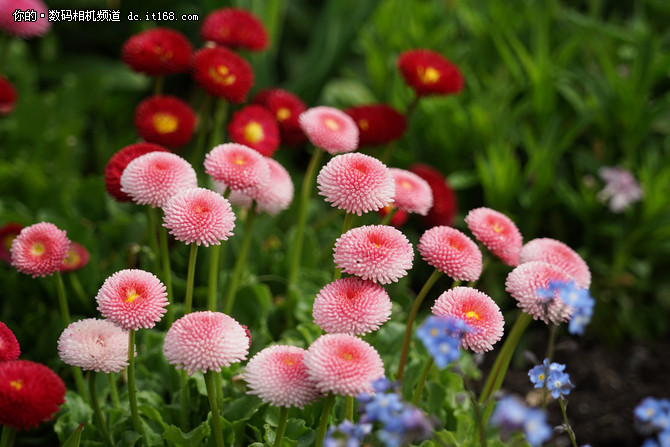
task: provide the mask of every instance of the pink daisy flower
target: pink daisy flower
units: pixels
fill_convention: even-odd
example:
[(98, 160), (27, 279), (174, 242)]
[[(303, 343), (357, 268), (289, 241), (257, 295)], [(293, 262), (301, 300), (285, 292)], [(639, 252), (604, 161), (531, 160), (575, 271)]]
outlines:
[(334, 261), (337, 267), (341, 268), (343, 272), (381, 283), (386, 284), (396, 281), (407, 274), (407, 270), (411, 268), (414, 255), (412, 245), (403, 233), (390, 226), (377, 225), (375, 226), (364, 226), (351, 229), (336, 240), (334, 251)]
[(88, 264), (90, 257), (88, 250), (80, 244), (76, 242), (71, 242), (67, 252), (66, 258), (65, 258), (61, 267), (61, 272), (66, 272), (75, 271), (83, 268)]
[(439, 316), (449, 316), (461, 319), (471, 327), (474, 331), (465, 333), (461, 342), (463, 347), (479, 354), (493, 349), (493, 345), (501, 339), (504, 332), (504, 321), (503, 316), (497, 304), (486, 294), (478, 290), (468, 287), (456, 287), (441, 294), (436, 301), (432, 308), (432, 314)]
[(554, 239), (548, 238), (539, 238), (527, 242), (522, 248), (520, 256), (520, 263), (524, 263), (532, 261), (541, 261), (558, 266), (566, 272), (575, 282), (578, 287), (587, 289), (590, 287), (591, 279), (590, 269), (584, 260), (572, 249), (564, 243)]
[(347, 277), (335, 281), (327, 285), (317, 294), (313, 307), (314, 322), (322, 328), (326, 333), (346, 333), (354, 335), (360, 335), (377, 330), (380, 326), (390, 318), (392, 305), (389, 296), (381, 285), (354, 277)]
[(234, 318), (219, 312), (203, 311), (190, 313), (179, 319), (171, 326), (165, 337), (163, 352), (169, 363), (187, 371), (190, 375), (197, 371), (205, 372), (210, 371), (220, 371), (222, 367), (226, 367), (246, 359), (250, 342), (243, 327)]
[[(17, 36), (24, 39), (41, 36), (47, 33), (51, 27), (51, 23), (48, 19), (48, 7), (40, 0), (0, 0), (0, 30), (7, 32), (8, 34)], [(15, 20), (14, 13), (16, 10), (33, 12), (35, 20)]]
[(136, 330), (140, 328), (153, 328), (166, 312), (165, 308), (168, 304), (166, 289), (162, 282), (153, 274), (142, 270), (134, 269), (127, 269), (116, 272), (105, 280), (96, 297), (98, 309), (104, 317), (109, 319), (126, 330)]
[(474, 281), (478, 279), (482, 270), (482, 255), (475, 242), (458, 230), (445, 226), (436, 226), (426, 231), (421, 237), (417, 247), (423, 259), (429, 264), (455, 280), (464, 281)]
[(165, 152), (150, 152), (132, 160), (125, 168), (120, 179), (121, 191), (127, 194), (137, 203), (141, 205), (150, 205), (154, 207), (163, 207), (171, 197), (181, 190), (197, 187), (197, 175), (192, 166), (185, 160), (176, 154)]
[(317, 389), (323, 393), (333, 393), (348, 396), (355, 396), (364, 392), (372, 392), (371, 382), (384, 376), (384, 368), (382, 360), (375, 348), (361, 339), (349, 334), (327, 334), (320, 337), (312, 343), (304, 357), (304, 363), (306, 367), (308, 376), (314, 381)]
[(433, 205), (433, 195), (430, 185), (423, 179), (417, 175), (409, 171), (396, 168), (389, 168), (395, 184), (395, 201), (394, 206), (401, 210), (411, 213), (419, 214), (424, 216), (428, 214)]
[(555, 324), (559, 324), (563, 321), (569, 320), (573, 310), (570, 306), (565, 305), (562, 300), (544, 296), (542, 290), (548, 289), (550, 281), (568, 282), (571, 278), (563, 269), (558, 266), (539, 261), (532, 261), (518, 265), (508, 274), (505, 284), (505, 288), (518, 302), (518, 307), (536, 319), (540, 319), (546, 323), (550, 321)]
[(20, 347), (18, 342), (15, 336), (11, 330), (2, 322), (0, 322), (0, 362), (11, 361), (18, 359), (20, 352)]
[(18, 236), (13, 240), (11, 250), (11, 263), (18, 271), (35, 277), (51, 275), (60, 270), (67, 253), (70, 243), (65, 231), (59, 229), (56, 225), (46, 222), (41, 222), (22, 229)]
[(522, 244), (522, 236), (514, 222), (505, 215), (497, 211), (485, 207), (481, 207), (470, 211), (464, 220), (475, 237), (506, 264), (512, 266), (517, 266), (521, 262), (519, 261)]
[(231, 205), (225, 198), (213, 191), (203, 188), (193, 188), (181, 191), (169, 200), (164, 209), (164, 221), (163, 226), (169, 229), (171, 234), (178, 240), (190, 244), (195, 242), (198, 246), (202, 244), (206, 246), (210, 244), (219, 245), (221, 240), (227, 240), (233, 233), (235, 218)]
[(128, 332), (108, 320), (102, 320), (90, 318), (71, 323), (62, 333), (58, 340), (58, 350), (61, 360), (68, 365), (80, 367), (85, 371), (92, 370), (96, 372), (104, 371), (104, 373), (119, 372), (128, 365)]
[(303, 359), (306, 351), (300, 347), (281, 345), (274, 345), (266, 348), (256, 354), (248, 363), (245, 369), (244, 377), (250, 389), (247, 393), (257, 395), (264, 401), (274, 406), (287, 407), (297, 407), (301, 408), (314, 402), (320, 395), (313, 380), (308, 376)]
[(311, 108), (300, 114), (299, 119), (299, 124), (309, 140), (316, 146), (323, 149), (332, 155), (340, 153), (351, 152), (357, 149), (358, 145), (359, 133), (358, 128), (353, 120), (350, 116), (339, 110), (331, 107), (322, 106)]
[(360, 216), (365, 212), (378, 210), (385, 207), (389, 202), (393, 202), (395, 193), (394, 181), (390, 171), (382, 162), (375, 158), (361, 153), (352, 153), (335, 156), (322, 168), (317, 177), (317, 183), (320, 195), (324, 196), (326, 201), (332, 203), (332, 206)]
[(258, 190), (266, 185), (269, 181), (270, 169), (265, 157), (256, 151), (246, 146), (235, 143), (226, 143), (214, 147), (206, 156), (204, 164), (205, 172), (216, 181), (223, 183), (233, 191), (239, 191), (248, 195), (252, 195)]

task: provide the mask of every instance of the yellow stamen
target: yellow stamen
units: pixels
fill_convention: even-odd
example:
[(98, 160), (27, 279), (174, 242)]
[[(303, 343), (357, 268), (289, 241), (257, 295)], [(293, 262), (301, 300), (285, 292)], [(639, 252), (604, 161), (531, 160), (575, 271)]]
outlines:
[(361, 130), (368, 130), (369, 128), (369, 123), (366, 119), (363, 119), (359, 120), (358, 124)]
[(348, 352), (345, 352), (341, 353), (340, 357), (345, 360), (349, 361), (353, 360), (354, 357), (353, 354), (352, 354)]
[(324, 120), (324, 124), (330, 129), (334, 131), (338, 130), (340, 126), (339, 125), (336, 121), (330, 118), (328, 118)]
[(129, 303), (133, 303), (135, 299), (139, 297), (141, 295), (135, 292), (135, 290), (132, 290), (127, 293), (127, 298), (124, 300)]
[(244, 131), (244, 136), (245, 140), (253, 144), (260, 142), (264, 137), (264, 133), (263, 128), (258, 122), (252, 121), (245, 126)]
[(276, 115), (278, 121), (283, 121), (291, 117), (291, 113), (289, 109), (284, 107), (283, 107), (279, 109), (278, 108)]
[(43, 254), (45, 250), (45, 245), (39, 242), (38, 242), (34, 244), (33, 244), (30, 251), (32, 255), (38, 256)]
[(479, 320), (480, 318), (478, 314), (474, 311), (470, 311), (466, 313), (466, 318), (470, 319), (475, 318), (473, 319)]
[(437, 82), (440, 78), (440, 72), (434, 68), (429, 66), (425, 68), (421, 67), (418, 68), (418, 75), (421, 80), (424, 84), (433, 84)]
[(209, 74), (212, 79), (217, 82), (227, 86), (233, 84), (236, 79), (235, 75), (230, 73), (229, 69), (226, 66), (222, 65), (215, 68), (210, 66), (209, 70)]
[(412, 189), (412, 184), (409, 182), (405, 180), (402, 180), (400, 183), (400, 185), (403, 189), (410, 190)]
[(153, 117), (153, 124), (155, 128), (158, 132), (162, 134), (171, 133), (175, 131), (178, 127), (179, 122), (177, 118), (171, 114), (158, 112)]
[(293, 366), (295, 363), (293, 359), (294, 358), (289, 357), (285, 357), (283, 360), (284, 363), (289, 366)]
[(439, 333), (439, 332), (437, 328), (432, 328), (430, 332), (430, 334), (432, 337), (436, 337)]
[(161, 62), (164, 62), (173, 58), (173, 52), (169, 50), (164, 50), (161, 46), (157, 46), (153, 48), (154, 52)]
[(16, 390), (19, 391), (22, 389), (23, 385), (23, 381), (21, 379), (17, 379), (19, 380), (10, 381), (9, 385)]

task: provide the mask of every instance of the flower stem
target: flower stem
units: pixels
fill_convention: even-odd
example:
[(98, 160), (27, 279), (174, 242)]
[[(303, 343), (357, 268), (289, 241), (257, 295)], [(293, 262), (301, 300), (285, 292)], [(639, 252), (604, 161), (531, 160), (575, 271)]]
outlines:
[(168, 243), (167, 230), (168, 229), (159, 224), (160, 243), (163, 271), (163, 279), (165, 283), (168, 298), (171, 302), (167, 311), (166, 320), (167, 328), (171, 326), (175, 319), (174, 300), (170, 263), (168, 248)]
[(549, 338), (545, 357), (551, 362), (553, 356), (557, 329), (558, 326), (554, 324), (551, 324), (549, 328)]
[(121, 407), (118, 395), (118, 392), (116, 383), (115, 374), (110, 372), (108, 375), (110, 392), (110, 396), (115, 409), (120, 409)]
[(346, 406), (345, 411), (345, 415), (346, 419), (353, 422), (354, 410), (354, 396), (348, 395), (345, 400)]
[(190, 404), (190, 392), (188, 386), (188, 374), (186, 370), (182, 370), (180, 376), (180, 386), (181, 390), (180, 397), (180, 407), (181, 427), (182, 431), (187, 432), (189, 429), (189, 425), (188, 412)]
[(246, 219), (242, 243), (239, 253), (234, 266), (232, 275), (229, 280), (224, 313), (229, 314), (232, 310), (240, 278), (245, 267), (251, 240), (252, 232), (252, 227), (255, 216), (256, 203), (255, 200), (252, 204)]
[(561, 409), (565, 425), (572, 443), (573, 447), (578, 447), (577, 444), (575, 435), (573, 430), (569, 422), (567, 415), (566, 402), (562, 395), (559, 399), (559, 402)]
[(161, 95), (163, 91), (164, 81), (164, 76), (159, 75), (154, 78), (154, 87), (153, 92), (154, 96), (156, 96)]
[[(212, 97), (207, 94), (204, 99), (201, 107), (198, 119), (198, 136), (194, 150), (191, 157), (191, 165), (201, 167), (202, 163), (202, 154), (205, 143), (209, 122), (209, 116), (212, 103)], [(197, 172), (201, 172), (199, 168)]]
[(212, 429), (214, 432), (217, 447), (224, 447), (223, 433), (220, 418), (214, 385), (214, 371), (210, 370), (205, 373), (205, 381), (212, 417)]
[(332, 407), (335, 400), (335, 396), (333, 393), (329, 393), (325, 400), (322, 412), (318, 429), (316, 443), (316, 447), (323, 447), (325, 437), (327, 431), (329, 418)]
[(275, 437), (274, 447), (281, 447), (282, 441), (284, 434), (288, 418), (289, 408), (287, 407), (281, 407), (280, 410), (279, 420), (278, 427), (276, 432)]
[(137, 402), (135, 382), (135, 366), (134, 361), (135, 355), (135, 331), (131, 329), (129, 333), (128, 355), (129, 359), (128, 370), (128, 382), (127, 382), (131, 415), (134, 428), (145, 440), (146, 445), (148, 445), (144, 428), (140, 419)]
[(69, 277), (70, 285), (75, 294), (81, 303), (88, 309), (90, 309), (91, 302), (89, 298), (87, 297), (85, 292), (76, 272), (69, 272)]
[(397, 375), (397, 380), (401, 381), (402, 379), (407, 358), (409, 345), (412, 332), (412, 327), (417, 315), (423, 300), (428, 292), (439, 278), (442, 273), (436, 269), (427, 280), (415, 299), (408, 318), (406, 328)]
[(418, 405), (420, 398), (428, 376), (431, 369), (434, 363), (434, 360), (431, 356), (427, 361), (416, 387), (412, 402), (415, 406)]
[(216, 103), (215, 107), (212, 130), (210, 137), (209, 144), (210, 148), (223, 143), (226, 115), (227, 117), (228, 103), (225, 99), (218, 99)]
[(100, 408), (99, 402), (97, 397), (96, 382), (96, 374), (90, 370), (88, 373), (88, 383), (92, 406), (94, 411), (94, 415), (96, 420), (96, 424), (101, 436), (104, 447), (112, 447), (113, 445), (109, 433), (107, 429), (105, 420)]
[(157, 237), (155, 231), (157, 224), (157, 218), (155, 209), (151, 205), (147, 205), (147, 220), (149, 243), (151, 249), (153, 254), (154, 271), (158, 272), (159, 268), (159, 256), (158, 242)]
[(218, 287), (219, 267), (220, 251), (221, 245), (212, 245), (209, 249), (210, 256), (209, 263), (208, 292), (208, 301), (207, 308), (211, 311), (216, 311), (217, 306), (216, 302), (217, 302), (216, 298)]
[(2, 435), (0, 439), (0, 447), (12, 447), (14, 443), (16, 436), (17, 432), (15, 428), (4, 425), (2, 431)]
[(190, 249), (189, 260), (187, 274), (186, 290), (185, 303), (185, 314), (190, 313), (192, 309), (194, 278), (196, 261), (198, 245), (192, 242)]

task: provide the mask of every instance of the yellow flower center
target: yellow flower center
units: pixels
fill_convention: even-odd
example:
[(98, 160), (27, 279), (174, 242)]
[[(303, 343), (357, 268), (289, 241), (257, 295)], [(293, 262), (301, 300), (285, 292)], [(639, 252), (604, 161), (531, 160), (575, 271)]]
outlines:
[(134, 290), (132, 290), (127, 292), (127, 296), (125, 300), (125, 301), (129, 303), (133, 303), (135, 299), (139, 297), (141, 295)]
[(233, 159), (234, 163), (238, 165), (242, 165), (246, 163), (246, 160), (242, 157), (240, 156), (238, 156)]
[(474, 318), (475, 320), (479, 320), (480, 318), (480, 316), (474, 311), (468, 311), (466, 314), (466, 318), (470, 319)]
[(10, 381), (9, 385), (16, 390), (19, 391), (22, 389), (23, 385), (23, 381), (21, 379), (17, 379), (19, 380)]
[(283, 121), (289, 118), (290, 118), (291, 114), (290, 110), (287, 108), (283, 107), (279, 109), (278, 109), (276, 113), (277, 120), (279, 121)]
[(418, 68), (418, 75), (421, 80), (424, 84), (433, 84), (437, 82), (440, 78), (440, 72), (434, 68), (429, 66), (425, 68), (421, 67)]
[(364, 119), (360, 119), (358, 123), (360, 129), (364, 130), (368, 130), (369, 128), (369, 124), (368, 120)]
[(283, 360), (284, 363), (289, 366), (293, 366), (295, 363), (294, 359), (292, 357), (288, 356), (285, 356)]
[(68, 251), (66, 257), (64, 261), (64, 264), (68, 266), (75, 266), (79, 264), (81, 259), (81, 258), (77, 252), (73, 251)]
[(236, 80), (236, 76), (230, 73), (230, 71), (225, 65), (221, 65), (215, 68), (210, 66), (209, 70), (209, 75), (215, 82), (220, 83), (226, 86), (233, 84)]
[(494, 222), (492, 227), (493, 231), (499, 234), (503, 231), (503, 227), (497, 222)]
[(430, 332), (430, 334), (432, 337), (436, 337), (439, 333), (439, 332), (437, 328), (432, 328)]
[(409, 182), (405, 180), (403, 180), (400, 182), (400, 186), (404, 189), (407, 190), (411, 190), (412, 188), (412, 184)]
[(153, 115), (153, 123), (154, 127), (159, 133), (163, 134), (170, 133), (174, 132), (177, 128), (179, 123), (178, 119), (174, 116), (170, 114), (166, 113), (159, 112)]
[(15, 240), (16, 235), (12, 234), (11, 235), (7, 235), (3, 240), (3, 244), (4, 246), (8, 251), (11, 250), (12, 245), (14, 238)]
[(348, 352), (344, 351), (346, 352), (342, 352), (340, 356), (341, 358), (347, 361), (349, 361), (353, 360), (354, 357), (352, 353)]
[(540, 381), (544, 381), (545, 379), (545, 375), (542, 373), (541, 372), (538, 376), (538, 380)]
[(260, 142), (264, 137), (264, 133), (263, 128), (258, 122), (252, 121), (245, 126), (244, 131), (244, 136), (245, 140), (253, 144)]
[(173, 58), (173, 52), (169, 50), (164, 50), (161, 46), (158, 46), (154, 47), (154, 53), (162, 63)]
[(32, 245), (31, 250), (30, 250), (32, 255), (38, 256), (43, 254), (45, 250), (45, 248), (44, 244), (40, 242), (37, 242)]
[(324, 120), (324, 124), (330, 129), (334, 131), (338, 130), (340, 126), (339, 125), (336, 121), (330, 118), (328, 118)]

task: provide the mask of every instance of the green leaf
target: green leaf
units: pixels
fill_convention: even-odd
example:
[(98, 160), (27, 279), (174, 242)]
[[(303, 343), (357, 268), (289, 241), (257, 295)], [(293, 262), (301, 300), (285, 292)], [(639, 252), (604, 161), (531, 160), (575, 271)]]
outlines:
[(62, 447), (78, 447), (81, 440), (82, 433), (84, 426), (83, 422), (79, 426), (71, 435), (65, 442)]
[(256, 396), (249, 395), (245, 395), (236, 399), (227, 405), (224, 413), (224, 417), (231, 422), (238, 421), (246, 421), (252, 416), (263, 403), (261, 399)]
[(93, 412), (91, 408), (78, 394), (73, 391), (67, 391), (66, 396), (66, 401), (62, 408), (61, 413), (55, 424), (54, 429), (58, 435), (59, 439), (64, 440), (77, 430), (81, 424), (90, 425)]
[(185, 434), (182, 430), (174, 425), (168, 426), (163, 433), (163, 438), (167, 441), (181, 447), (194, 447), (201, 446), (205, 438), (211, 434), (211, 430), (209, 424), (206, 422), (202, 422), (198, 427)]

